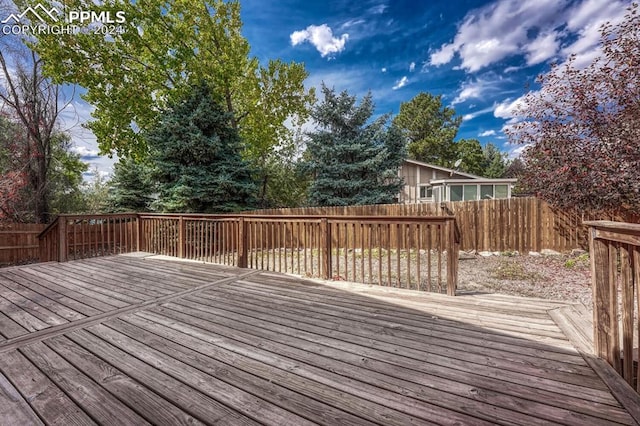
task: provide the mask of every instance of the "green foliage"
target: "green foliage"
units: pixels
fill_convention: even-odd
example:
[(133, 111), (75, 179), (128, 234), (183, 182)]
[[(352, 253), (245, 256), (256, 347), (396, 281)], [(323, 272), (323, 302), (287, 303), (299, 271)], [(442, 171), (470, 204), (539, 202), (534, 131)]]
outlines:
[[(102, 37), (91, 32), (75, 34), (39, 34), (32, 46), (46, 63), (45, 72), (59, 82), (78, 84), (87, 90), (83, 98), (95, 107), (89, 127), (96, 136), (102, 153), (117, 152), (120, 157), (144, 158), (149, 150), (142, 135), (156, 125), (159, 112), (176, 100), (183, 99), (193, 85), (203, 82), (219, 91), (220, 99), (226, 112), (232, 113), (231, 126), (237, 127), (245, 143), (244, 157), (258, 167), (267, 167), (262, 161), (289, 133), (284, 120), (305, 120), (314, 97), (313, 90), (306, 90), (303, 83), (307, 75), (303, 65), (273, 60), (261, 67), (257, 58), (249, 56), (251, 47), (243, 36), (239, 1), (207, 0), (186, 1), (180, 0), (163, 0), (92, 2), (81, 0), (67, 0), (64, 5), (70, 9), (126, 13), (126, 23), (121, 24), (124, 32)], [(58, 2), (29, 0), (21, 3), (42, 4), (46, 7)]]
[(387, 117), (382, 117), (367, 125), (373, 113), (374, 107), (370, 94), (364, 97), (360, 104), (356, 106), (356, 99), (345, 91), (337, 95), (334, 90), (323, 86), (324, 100), (312, 110), (312, 116), (316, 123), (318, 130), (308, 134), (306, 169), (314, 176), (309, 191), (309, 202), (313, 205), (346, 205), (392, 203), (399, 192), (401, 180), (396, 173), (404, 154), (401, 150), (404, 145), (401, 134), (396, 127), (386, 128)]
[(468, 173), (480, 176), (482, 176), (485, 171), (485, 159), (482, 147), (477, 139), (461, 139), (456, 144), (457, 154), (457, 158), (462, 160), (458, 170)]
[(150, 211), (151, 204), (153, 200), (152, 196), (154, 189), (150, 179), (150, 171), (149, 166), (143, 163), (138, 163), (131, 159), (122, 158), (114, 166), (114, 173), (109, 183), (108, 210), (114, 212), (143, 212)]
[(494, 145), (488, 142), (483, 149), (484, 162), (483, 167), (484, 169), (481, 175), (490, 178), (501, 178), (505, 177), (508, 165), (507, 160), (507, 154), (501, 151)]
[(411, 101), (400, 104), (400, 113), (393, 120), (394, 124), (401, 130), (408, 141), (408, 152), (410, 157), (416, 160), (446, 167), (451, 167), (457, 159), (457, 152), (454, 140), (461, 122), (463, 118), (455, 116), (455, 110), (442, 105), (442, 95), (434, 96), (428, 93), (423, 92), (416, 95)]
[(169, 107), (160, 117), (159, 126), (146, 134), (154, 165), (152, 178), (157, 181), (159, 189), (159, 199), (154, 203), (157, 209), (167, 212), (199, 212), (208, 213), (233, 212), (254, 207), (257, 189), (251, 177), (251, 171), (248, 165), (240, 156), (240, 139), (237, 131), (232, 124), (232, 116), (219, 105), (206, 85), (201, 85), (196, 87), (182, 100)]
[(52, 161), (48, 173), (48, 191), (50, 199), (50, 212), (53, 214), (83, 212), (86, 208), (86, 203), (82, 189), (83, 181), (83, 174), (88, 168), (87, 164), (82, 161), (79, 155), (70, 151), (71, 144), (69, 135), (65, 133), (55, 133), (52, 137)]
[(83, 191), (85, 203), (84, 211), (85, 213), (96, 214), (105, 213), (109, 211), (109, 205), (108, 201), (109, 191), (109, 182), (100, 172), (95, 166), (92, 171), (93, 180), (89, 182), (85, 182), (83, 186)]

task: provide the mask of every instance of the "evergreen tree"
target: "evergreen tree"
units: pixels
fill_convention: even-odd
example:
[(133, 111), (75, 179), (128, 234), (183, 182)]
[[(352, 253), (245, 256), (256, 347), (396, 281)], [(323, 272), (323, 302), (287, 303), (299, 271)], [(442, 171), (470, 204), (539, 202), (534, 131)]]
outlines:
[(485, 165), (484, 163), (485, 159), (482, 147), (477, 139), (461, 139), (456, 142), (457, 156), (458, 159), (462, 160), (459, 167), (460, 171), (480, 176), (483, 176), (485, 171)]
[(232, 123), (232, 116), (222, 108), (206, 85), (200, 85), (192, 89), (182, 101), (176, 103), (161, 115), (158, 127), (148, 133), (147, 139), (154, 164), (152, 176), (157, 182), (159, 187), (159, 198), (154, 204), (157, 209), (166, 212), (201, 212), (210, 213), (233, 212), (253, 207), (255, 204), (256, 184), (252, 181), (250, 168), (240, 155), (241, 148), (239, 135)]
[(118, 163), (114, 165), (114, 173), (109, 185), (110, 189), (109, 193), (108, 210), (115, 212), (144, 212), (149, 211), (153, 200), (152, 195), (154, 191), (149, 175), (150, 171), (148, 166), (142, 163), (137, 163), (133, 159), (121, 158)]
[(408, 141), (408, 152), (410, 157), (416, 160), (451, 168), (457, 159), (457, 152), (454, 140), (463, 117), (456, 116), (455, 109), (442, 105), (442, 95), (435, 96), (429, 93), (422, 92), (409, 101), (401, 104), (399, 113), (394, 119), (394, 124), (401, 129)]
[(493, 178), (500, 178), (504, 177), (508, 167), (506, 158), (507, 154), (500, 151), (495, 145), (488, 143), (483, 149), (483, 154), (485, 159), (484, 172), (482, 176)]
[(312, 115), (317, 125), (317, 131), (307, 134), (310, 138), (307, 144), (307, 168), (313, 177), (309, 193), (309, 202), (313, 205), (346, 205), (392, 203), (400, 190), (401, 180), (398, 176), (398, 168), (404, 156), (402, 152), (404, 144), (400, 132), (394, 127), (386, 128), (387, 117), (382, 117), (367, 125), (373, 113), (374, 107), (370, 94), (364, 97), (360, 104), (356, 106), (356, 98), (345, 91), (337, 95), (334, 90), (323, 85), (324, 100), (312, 110)]

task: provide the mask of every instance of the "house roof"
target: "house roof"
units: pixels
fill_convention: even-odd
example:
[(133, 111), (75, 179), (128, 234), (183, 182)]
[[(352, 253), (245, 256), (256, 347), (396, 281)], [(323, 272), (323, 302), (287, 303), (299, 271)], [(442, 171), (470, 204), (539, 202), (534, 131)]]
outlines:
[(474, 179), (488, 179), (483, 177), (463, 172), (448, 168), (431, 164), (409, 159), (404, 159), (405, 162), (425, 167), (427, 167), (457, 175), (466, 177)]

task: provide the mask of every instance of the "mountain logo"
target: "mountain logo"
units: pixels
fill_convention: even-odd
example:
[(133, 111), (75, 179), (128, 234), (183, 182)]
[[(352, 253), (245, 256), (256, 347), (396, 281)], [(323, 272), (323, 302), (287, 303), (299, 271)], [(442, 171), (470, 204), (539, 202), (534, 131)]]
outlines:
[(15, 24), (20, 23), (25, 16), (29, 16), (37, 18), (41, 22), (46, 22), (46, 17), (50, 18), (53, 22), (58, 22), (58, 16), (60, 13), (54, 6), (48, 11), (42, 4), (38, 4), (34, 7), (28, 6), (22, 13), (18, 14), (10, 14), (7, 18), (0, 22), (0, 23), (4, 24), (8, 24), (12, 19)]

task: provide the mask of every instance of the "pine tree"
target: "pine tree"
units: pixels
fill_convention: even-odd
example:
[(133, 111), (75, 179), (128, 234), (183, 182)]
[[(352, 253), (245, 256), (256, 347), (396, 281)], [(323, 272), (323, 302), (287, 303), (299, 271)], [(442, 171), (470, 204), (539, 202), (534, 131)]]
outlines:
[(157, 181), (159, 189), (159, 198), (154, 204), (157, 209), (166, 212), (197, 212), (212, 213), (233, 212), (253, 207), (255, 203), (256, 186), (251, 177), (250, 168), (240, 155), (241, 145), (237, 130), (233, 127), (231, 114), (227, 113), (205, 85), (196, 86), (182, 101), (169, 108), (161, 117), (159, 126), (150, 132), (147, 137), (154, 165), (153, 178)]
[(345, 91), (337, 95), (334, 90), (323, 85), (324, 101), (313, 109), (312, 114), (319, 130), (308, 134), (310, 139), (307, 144), (307, 168), (314, 177), (310, 186), (309, 201), (311, 205), (347, 205), (392, 203), (400, 190), (401, 180), (398, 176), (398, 168), (404, 156), (402, 136), (396, 127), (386, 128), (387, 116), (367, 124), (373, 113), (374, 107), (370, 94), (364, 97), (359, 105), (356, 105), (356, 98)]
[(109, 190), (108, 210), (115, 212), (143, 212), (150, 211), (150, 207), (153, 200), (153, 186), (150, 180), (149, 172), (149, 167), (144, 164), (135, 162), (133, 159), (122, 158), (114, 167), (114, 173), (109, 185)]

